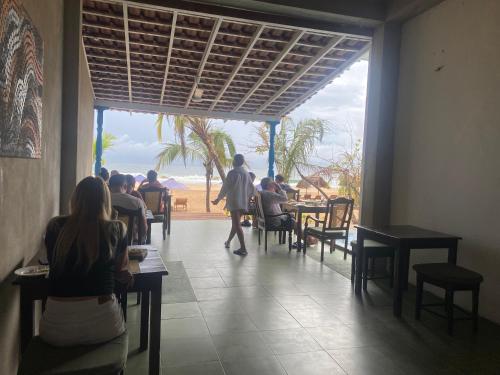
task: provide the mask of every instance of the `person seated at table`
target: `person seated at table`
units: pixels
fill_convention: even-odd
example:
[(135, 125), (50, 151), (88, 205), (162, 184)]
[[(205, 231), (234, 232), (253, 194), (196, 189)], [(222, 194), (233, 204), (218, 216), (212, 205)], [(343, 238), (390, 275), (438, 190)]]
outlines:
[[(138, 225), (142, 225), (142, 233), (146, 233), (147, 229), (146, 208), (145, 204), (142, 200), (131, 195), (127, 194), (127, 183), (125, 175), (119, 174), (111, 177), (109, 183), (109, 187), (111, 191), (111, 198), (112, 206), (116, 206), (124, 208), (130, 210), (136, 210), (141, 209), (141, 212), (143, 219)], [(137, 233), (134, 233), (134, 239), (137, 239)]]
[[(255, 196), (251, 196), (249, 199), (248, 208), (248, 212), (244, 215), (243, 219), (244, 219), (241, 223), (242, 228), (243, 227), (250, 227), (253, 225), (250, 221), (250, 216), (253, 216), (253, 214), (255, 210)], [(256, 174), (252, 172), (248, 172), (251, 181), (253, 184), (256, 178)], [(252, 215), (247, 214), (252, 212)]]
[(103, 167), (101, 167), (99, 175), (107, 184), (108, 182), (110, 177), (109, 173), (107, 169)]
[(124, 176), (126, 177), (127, 188), (126, 193), (135, 197), (142, 200), (143, 202), (143, 198), (141, 194), (136, 190), (135, 191), (135, 186), (136, 182), (134, 176), (128, 174)]
[(289, 185), (290, 184), (285, 183), (285, 180), (283, 176), (279, 174), (278, 173), (275, 177), (275, 181), (280, 187), (283, 190), (287, 193), (295, 193), (298, 191), (294, 189)]
[(55, 217), (49, 221), (45, 236), (45, 244), (50, 267), (47, 303), (40, 322), (40, 336), (46, 342), (55, 346), (89, 345), (108, 341), (124, 333), (125, 327), (122, 310), (114, 294), (115, 279), (129, 285), (133, 277), (128, 270), (128, 258), (126, 229), (122, 222), (111, 220), (111, 202), (109, 189), (101, 177), (87, 177), (79, 183), (72, 194), (70, 206), (70, 215)]
[(140, 187), (139, 185), (140, 190), (142, 188), (144, 189), (153, 187), (154, 188), (163, 188), (163, 186), (157, 179), (158, 175), (156, 171), (150, 169), (147, 173), (147, 178), (141, 182)]
[[(280, 204), (288, 202), (288, 198), (285, 191), (280, 186), (280, 185), (268, 177), (261, 179), (262, 192), (260, 192), (261, 196), (262, 208), (265, 215), (277, 215), (284, 214), (281, 216), (275, 216), (270, 218), (271, 225), (277, 227), (283, 226), (295, 229), (296, 233), (300, 230), (297, 226), (293, 218), (283, 213)], [(296, 248), (298, 243), (294, 243), (292, 247)]]

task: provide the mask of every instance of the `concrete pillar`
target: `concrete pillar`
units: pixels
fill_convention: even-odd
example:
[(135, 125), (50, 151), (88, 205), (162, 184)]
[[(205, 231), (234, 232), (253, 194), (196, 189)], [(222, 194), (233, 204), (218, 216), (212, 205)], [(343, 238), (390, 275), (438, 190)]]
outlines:
[(270, 177), (274, 179), (274, 174), (275, 152), (275, 142), (276, 128), (279, 123), (279, 121), (268, 121), (268, 122), (270, 129), (269, 147), (268, 158), (268, 177)]
[(61, 142), (61, 181), (60, 208), (61, 214), (67, 214), (69, 209), (68, 203), (73, 190), (76, 185), (76, 178), (77, 174), (76, 165), (78, 142), (79, 74), (79, 55), (81, 39), (81, 0), (64, 0), (64, 26), (63, 30), (64, 34), (63, 41), (64, 50), (63, 57), (63, 85), (62, 89), (63, 95), (62, 127)]
[(399, 69), (399, 59), (401, 28), (401, 24), (389, 22), (377, 28), (373, 37), (368, 78), (368, 85), (364, 135), (363, 158), (363, 170), (361, 223), (368, 225), (380, 225), (389, 224), (390, 216), (393, 157), (393, 136), (395, 124)]

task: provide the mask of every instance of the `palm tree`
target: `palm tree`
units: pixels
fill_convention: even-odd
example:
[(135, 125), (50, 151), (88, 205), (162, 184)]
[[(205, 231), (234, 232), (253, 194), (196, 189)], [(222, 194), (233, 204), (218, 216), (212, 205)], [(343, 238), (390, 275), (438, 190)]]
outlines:
[[(103, 132), (102, 137), (102, 151), (103, 153), (107, 150), (111, 149), (114, 145), (115, 140), (116, 141), (117, 137), (111, 133)], [(95, 163), (96, 157), (96, 140), (94, 139), (92, 148), (93, 150), (93, 163)], [(101, 157), (101, 164), (103, 165), (105, 164), (105, 160)]]
[[(220, 130), (214, 130), (210, 121), (204, 117), (196, 117), (190, 116), (178, 115), (173, 117), (173, 128), (175, 136), (178, 140), (181, 147), (180, 154), (185, 161), (187, 154), (187, 144), (188, 130), (198, 136), (200, 141), (205, 147), (209, 157), (216, 169), (221, 179), (225, 181), (225, 167), (228, 162), (225, 151), (226, 145), (231, 157), (235, 154), (235, 148), (232, 139), (225, 133)], [(156, 123), (158, 141), (162, 142), (162, 135), (163, 123), (165, 116), (159, 113)], [(213, 136), (219, 131), (225, 134), (230, 142), (226, 142)], [(170, 117), (166, 119), (170, 122)], [(223, 143), (216, 143), (218, 141)]]
[[(187, 136), (183, 133), (184, 138), (178, 137), (178, 143), (167, 143), (164, 148), (157, 156), (157, 163), (156, 168), (157, 170), (172, 163), (175, 159), (183, 159), (185, 166), (187, 160), (193, 161), (197, 160), (201, 160), (205, 169), (206, 185), (206, 212), (210, 212), (210, 201), (211, 183), (215, 163), (214, 159), (211, 155), (208, 148), (205, 143), (197, 133), (191, 131)], [(232, 139), (228, 134), (221, 130), (211, 128), (206, 134), (216, 153), (219, 161), (224, 167), (228, 167), (231, 163), (231, 158), (235, 153), (235, 147)], [(226, 153), (226, 148), (229, 153), (229, 157)]]
[[(311, 168), (309, 161), (317, 142), (322, 140), (326, 131), (327, 121), (319, 119), (305, 119), (295, 123), (291, 118), (283, 117), (280, 127), (275, 139), (275, 160), (278, 171), (287, 181), (296, 170), (298, 174), (302, 176), (301, 170)], [(264, 123), (256, 130), (261, 142), (255, 149), (259, 153), (263, 154), (269, 152), (269, 132), (268, 125)]]

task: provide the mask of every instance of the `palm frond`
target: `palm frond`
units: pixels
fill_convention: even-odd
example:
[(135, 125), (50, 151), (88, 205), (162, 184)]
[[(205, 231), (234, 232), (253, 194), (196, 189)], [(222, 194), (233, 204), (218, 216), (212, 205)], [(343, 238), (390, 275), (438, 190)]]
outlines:
[(158, 142), (162, 142), (163, 139), (162, 134), (163, 125), (164, 115), (163, 113), (158, 113), (157, 118), (155, 122), (157, 137)]

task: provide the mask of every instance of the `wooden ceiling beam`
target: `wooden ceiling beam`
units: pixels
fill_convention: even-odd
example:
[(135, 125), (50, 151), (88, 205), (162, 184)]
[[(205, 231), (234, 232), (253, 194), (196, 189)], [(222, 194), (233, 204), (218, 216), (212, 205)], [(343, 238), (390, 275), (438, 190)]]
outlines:
[(188, 107), (194, 94), (198, 84), (199, 79), (202, 75), (207, 61), (214, 43), (217, 36), (218, 31), (223, 21), (223, 17), (218, 17), (213, 26), (212, 31), (206, 45), (204, 53), (199, 65), (197, 75), (194, 82), (189, 96), (184, 106), (186, 108)]
[(240, 102), (235, 108), (235, 112), (244, 105), (246, 101), (262, 84), (266, 80), (273, 70), (285, 57), (295, 45), (296, 42), (304, 35), (305, 31), (296, 31), (289, 42), (268, 68), (259, 79), (252, 88), (243, 98)]

